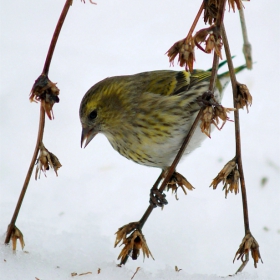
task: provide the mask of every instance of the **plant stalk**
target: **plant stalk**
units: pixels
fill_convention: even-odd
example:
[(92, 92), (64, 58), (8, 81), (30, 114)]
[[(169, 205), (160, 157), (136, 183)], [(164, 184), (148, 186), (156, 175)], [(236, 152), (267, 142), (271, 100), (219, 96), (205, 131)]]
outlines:
[(40, 105), (40, 114), (39, 123), (38, 134), (36, 143), (33, 155), (27, 174), (18, 200), (10, 223), (8, 227), (6, 236), (5, 240), (5, 244), (8, 244), (10, 241), (11, 235), (15, 225), (24, 197), (30, 180), (39, 151), (39, 146), (42, 141), (45, 122), (45, 111), (41, 103)]
[[(235, 110), (234, 113), (235, 135), (236, 143), (236, 160), (240, 177), (241, 192), (242, 196), (243, 214), (244, 223), (245, 235), (250, 232), (249, 221), (248, 206), (246, 190), (245, 180), (242, 162), (241, 143), (240, 121), (239, 118), (239, 110)], [(232, 62), (230, 50), (224, 25), (222, 25), (222, 34), (224, 45), (226, 55), (229, 69), (232, 86), (233, 94), (233, 99), (234, 107), (237, 108), (237, 84), (236, 77), (233, 64)], [(246, 265), (249, 259), (249, 255), (247, 252), (245, 261), (239, 268), (236, 273), (242, 271)]]
[[(45, 111), (41, 102), (40, 107), (40, 112), (39, 123), (38, 134), (36, 143), (35, 148), (31, 162), (28, 170), (26, 176), (20, 195), (18, 200), (10, 223), (8, 227), (6, 236), (5, 240), (5, 244), (9, 244), (13, 230), (23, 201), (25, 194), (27, 190), (30, 179), (35, 165), (39, 150), (39, 147), (43, 139), (44, 128), (45, 124)], [(44, 65), (42, 75), (48, 76), (49, 69), (54, 51), (61, 29), (69, 9), (72, 3), (72, 0), (66, 0), (64, 7), (61, 14), (54, 32)]]

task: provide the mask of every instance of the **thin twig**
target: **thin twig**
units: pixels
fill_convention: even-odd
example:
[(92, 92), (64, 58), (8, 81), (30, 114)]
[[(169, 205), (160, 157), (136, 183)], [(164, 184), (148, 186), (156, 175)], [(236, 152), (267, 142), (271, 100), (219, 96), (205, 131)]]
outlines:
[(16, 220), (22, 204), (28, 185), (32, 174), (39, 150), (39, 146), (42, 141), (45, 122), (45, 111), (42, 104), (40, 104), (40, 114), (39, 123), (38, 134), (36, 143), (35, 148), (31, 162), (27, 173), (19, 198), (15, 209), (10, 223), (8, 227), (7, 234), (5, 240), (5, 244), (8, 244), (10, 240), (12, 232), (14, 228)]
[(240, 10), (239, 8), (239, 13), (241, 26), (243, 38), (244, 43), (243, 46), (243, 51), (246, 62), (246, 65), (248, 69), (252, 69), (253, 62), (252, 57), (252, 51), (251, 44), (249, 43), (247, 31), (245, 19), (243, 7), (242, 9), (242, 6)]
[[(183, 143), (174, 160), (172, 164), (168, 169), (168, 171), (164, 179), (159, 188), (160, 192), (164, 191), (165, 188), (167, 184), (170, 180), (175, 171), (176, 168), (184, 152), (192, 137), (201, 117), (203, 108), (202, 110), (201, 108), (190, 130)], [(219, 59), (215, 52), (214, 56), (212, 70), (212, 74), (209, 86), (209, 90), (213, 90), (217, 73)], [(154, 208), (150, 204), (140, 221), (141, 230), (144, 225), (152, 211)], [(222, 21), (223, 19), (224, 9), (226, 1), (224, 0), (220, 2), (219, 12), (223, 14), (217, 16), (217, 26), (221, 26)]]
[(196, 26), (201, 15), (204, 8), (204, 2), (203, 0), (200, 8), (196, 16), (190, 29), (186, 38), (186, 42), (188, 39), (189, 38), (190, 38), (193, 33)]
[[(175, 171), (176, 168), (180, 160), (183, 155), (185, 150), (191, 139), (200, 120), (202, 112), (201, 108), (190, 130), (183, 143), (174, 160), (172, 164), (168, 169), (167, 175), (165, 177), (159, 188), (159, 192), (163, 192), (166, 186), (170, 180)], [(142, 229), (149, 216), (154, 208), (151, 204), (149, 206), (143, 216), (140, 220), (140, 228)]]
[[(239, 111), (235, 109), (234, 113), (234, 117), (236, 142), (236, 159), (238, 166), (238, 170), (240, 174), (240, 178), (243, 204), (244, 220), (245, 234), (246, 234), (250, 231), (249, 224), (248, 210), (247, 201), (245, 181), (243, 169), (242, 164), (241, 141), (240, 125), (239, 116)], [(227, 38), (226, 33), (224, 26), (222, 26), (222, 33), (225, 49), (231, 80), (233, 93), (233, 98), (234, 106), (236, 109), (237, 105), (237, 90), (236, 77), (233, 64), (231, 59), (231, 55)]]
[[(244, 223), (245, 235), (250, 232), (249, 221), (248, 207), (246, 190), (245, 179), (244, 175), (242, 162), (241, 143), (240, 123), (239, 118), (239, 111), (235, 109), (234, 114), (235, 131), (236, 147), (236, 161), (238, 166), (238, 170), (240, 175), (240, 180), (242, 199), (243, 211)], [(225, 30), (224, 25), (222, 25), (222, 34), (228, 66), (232, 85), (233, 95), (233, 99), (234, 107), (237, 108), (237, 85), (235, 72), (231, 57), (230, 49)], [(237, 272), (242, 271), (246, 265), (248, 261), (249, 257), (247, 252), (246, 257), (247, 261), (243, 263), (240, 267)]]
[(243, 271), (243, 270), (247, 264), (249, 260), (249, 254), (248, 252), (245, 256), (245, 261), (242, 261), (242, 263), (236, 272), (236, 274)]
[[(215, 87), (217, 74), (218, 70), (219, 60), (219, 58), (215, 51), (212, 66), (212, 70), (209, 87), (209, 91), (213, 91)], [(220, 1), (217, 16), (216, 22), (215, 24), (219, 31), (223, 22), (225, 8), (226, 0), (222, 0), (224, 1)]]
[(64, 6), (57, 24), (51, 41), (47, 56), (45, 62), (42, 75), (43, 74), (48, 75), (50, 65), (55, 47), (61, 30), (63, 24), (69, 9), (71, 5), (73, 0), (66, 0), (66, 2)]
[[(45, 122), (45, 111), (43, 106), (41, 102), (40, 107), (40, 111), (39, 124), (37, 140), (35, 148), (31, 162), (19, 197), (17, 204), (15, 209), (10, 223), (8, 227), (7, 234), (5, 240), (5, 244), (9, 244), (11, 236), (13, 230), (25, 195), (35, 164), (38, 154), (39, 150), (39, 146), (42, 141), (43, 137)], [(70, 6), (71, 6), (72, 0), (66, 0), (66, 2), (63, 9), (54, 32), (45, 62), (43, 69), (42, 75), (48, 76), (49, 69), (53, 54), (58, 38), (60, 32), (66, 16)]]

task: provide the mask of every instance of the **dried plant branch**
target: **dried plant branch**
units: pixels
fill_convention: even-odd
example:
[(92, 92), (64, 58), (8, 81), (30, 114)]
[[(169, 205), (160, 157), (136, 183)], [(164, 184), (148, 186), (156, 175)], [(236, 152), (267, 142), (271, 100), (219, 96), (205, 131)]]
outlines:
[[(235, 158), (237, 163), (240, 180), (242, 199), (245, 236), (241, 244), (239, 249), (236, 254), (236, 256), (239, 255), (238, 260), (240, 257), (243, 263), (239, 268), (236, 273), (241, 272), (247, 264), (249, 257), (249, 251), (250, 249), (254, 260), (255, 268), (259, 258), (261, 259), (259, 250), (259, 246), (257, 242), (251, 234), (249, 224), (249, 219), (247, 198), (246, 189), (245, 178), (243, 169), (241, 147), (241, 136), (240, 127), (239, 112), (237, 109), (234, 113), (235, 130), (236, 148), (236, 154)], [(221, 28), (225, 51), (227, 59), (230, 76), (232, 85), (233, 95), (233, 101), (235, 109), (240, 107), (239, 99), (240, 100), (239, 90), (240, 84), (236, 81), (236, 77), (232, 61), (231, 56), (229, 45), (224, 25), (222, 25), (222, 30)], [(248, 99), (252, 101), (251, 95)], [(245, 261), (244, 258), (244, 254), (245, 256)], [(250, 242), (250, 246), (248, 245)]]
[(202, 1), (202, 3), (198, 12), (196, 16), (190, 29), (186, 38), (187, 39), (191, 37), (197, 24), (200, 17), (203, 11), (204, 7), (204, 1)]
[[(180, 160), (182, 157), (186, 148), (190, 141), (197, 127), (203, 113), (204, 106), (202, 107), (199, 112), (188, 134), (184, 140), (181, 147), (176, 156), (173, 162), (166, 173), (166, 174), (161, 173), (154, 186), (158, 185), (162, 178), (164, 178), (158, 190), (159, 192), (163, 192), (167, 185), (170, 181)], [(218, 55), (215, 52), (214, 54), (211, 79), (210, 78), (209, 91), (213, 91), (216, 79), (218, 67), (219, 59)], [(152, 212), (154, 208), (153, 205), (150, 204), (144, 214), (140, 220), (138, 225), (138, 229), (141, 230)], [(219, 13), (217, 17), (217, 27), (220, 28), (223, 20), (226, 0), (220, 0)], [(122, 260), (121, 264), (125, 264), (128, 258), (128, 255), (122, 256)]]
[[(49, 113), (48, 115), (51, 120), (52, 117), (51, 112), (53, 104), (59, 101), (54, 98), (52, 94), (46, 95), (46, 98), (41, 101), (40, 108), (40, 112), (38, 134), (34, 152), (32, 158), (19, 198), (6, 234), (5, 243), (6, 244), (10, 243), (11, 236), (15, 229), (15, 224), (29, 183), (35, 164), (38, 155), (40, 144), (42, 143), (45, 123), (45, 112)], [(43, 77), (47, 78), (51, 61), (53, 54), (58, 38), (60, 32), (66, 16), (70, 7), (72, 3), (72, 0), (66, 0), (65, 4), (59, 19), (55, 30), (52, 39), (45, 62), (42, 73), (39, 77)], [(50, 88), (55, 97), (59, 91), (54, 85), (56, 85), (52, 83), (48, 88)], [(33, 85), (32, 92), (33, 94), (35, 89)], [(37, 79), (34, 85), (36, 84)]]
[(31, 162), (22, 188), (18, 201), (11, 220), (10, 224), (9, 224), (5, 240), (5, 244), (9, 244), (11, 236), (13, 231), (15, 227), (15, 223), (17, 219), (26, 191), (34, 168), (37, 157), (39, 150), (40, 143), (42, 142), (44, 128), (45, 122), (45, 111), (42, 104), (41, 103), (40, 110), (40, 115), (38, 133), (35, 148)]
[(43, 74), (48, 75), (50, 65), (54, 51), (59, 35), (65, 19), (73, 0), (66, 0), (66, 1), (59, 19), (54, 32), (50, 45), (45, 62), (43, 69)]
[[(241, 136), (240, 127), (239, 112), (237, 109), (234, 113), (235, 132), (236, 144), (236, 160), (238, 167), (238, 169), (240, 176), (241, 189), (243, 206), (244, 221), (245, 233), (250, 232), (249, 223), (248, 208), (245, 181), (242, 162), (241, 143)], [(234, 108), (238, 107), (237, 101), (238, 99), (237, 84), (236, 77), (232, 61), (231, 56), (230, 50), (224, 26), (222, 26), (222, 34), (227, 61), (231, 79), (233, 94), (233, 98)]]
[(243, 51), (246, 63), (246, 65), (248, 69), (252, 69), (253, 62), (252, 55), (252, 51), (251, 44), (249, 43), (247, 31), (246, 25), (244, 12), (243, 8), (240, 8), (239, 11), (240, 20), (242, 32), (244, 44), (243, 45)]
[(169, 58), (169, 61), (173, 66), (175, 57), (178, 55), (178, 62), (181, 67), (185, 66), (185, 69), (188, 70), (188, 68), (191, 72), (193, 69), (193, 62), (195, 61), (194, 42), (192, 35), (199, 19), (202, 13), (204, 6), (204, 1), (203, 1), (199, 10), (188, 33), (187, 37), (175, 43), (166, 53)]

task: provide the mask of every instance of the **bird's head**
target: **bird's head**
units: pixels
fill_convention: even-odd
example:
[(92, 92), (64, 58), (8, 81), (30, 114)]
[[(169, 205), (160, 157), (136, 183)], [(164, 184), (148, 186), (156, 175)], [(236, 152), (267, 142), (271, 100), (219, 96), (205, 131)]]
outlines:
[(86, 147), (93, 138), (99, 133), (103, 133), (107, 136), (114, 131), (114, 129), (121, 125), (123, 113), (123, 105), (122, 96), (121, 92), (120, 83), (113, 78), (108, 78), (96, 84), (91, 88), (90, 88), (81, 101), (79, 113), (82, 127), (81, 144), (82, 148), (84, 141), (85, 143), (84, 147)]

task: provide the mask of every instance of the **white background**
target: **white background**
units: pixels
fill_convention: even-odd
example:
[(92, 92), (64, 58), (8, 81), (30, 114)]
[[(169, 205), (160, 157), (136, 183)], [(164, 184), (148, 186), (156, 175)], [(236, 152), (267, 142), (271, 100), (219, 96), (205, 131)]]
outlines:
[[(51, 38), (64, 2), (55, 0), (1, 1), (1, 56), (0, 71), (1, 121), (0, 252), (0, 279), (70, 279), (71, 272), (81, 273), (91, 271), (92, 275), (73, 277), (79, 279), (130, 279), (137, 267), (142, 267), (134, 279), (219, 279), (235, 272), (241, 262), (231, 263), (244, 235), (241, 195), (230, 195), (225, 200), (221, 185), (215, 192), (209, 188), (210, 183), (227, 161), (234, 157), (234, 124), (228, 122), (221, 132), (217, 131), (179, 165), (178, 170), (197, 188), (186, 196), (179, 192), (179, 202), (168, 192), (167, 197), (169, 204), (162, 210), (156, 208), (142, 231), (156, 260), (146, 259), (143, 264), (142, 254), (137, 261), (129, 260), (124, 268), (116, 268), (117, 258), (121, 248), (113, 248), (115, 233), (120, 226), (139, 219), (148, 205), (149, 190), (161, 170), (141, 166), (127, 160), (114, 151), (104, 136), (98, 135), (85, 150), (80, 148), (80, 136), (81, 130), (78, 113), (80, 102), (84, 94), (93, 84), (106, 77), (160, 69), (171, 69), (165, 52), (177, 41), (185, 37), (202, 1), (171, 0), (135, 1), (99, 1), (97, 6), (74, 1), (64, 24), (52, 61), (49, 77), (60, 89), (60, 103), (54, 106), (55, 121), (46, 120), (44, 145), (59, 158), (62, 164), (58, 178), (52, 170), (36, 182), (33, 174), (16, 225), (23, 232), (26, 246), (23, 252), (18, 245), (17, 254), (12, 253), (11, 247), (3, 245), (7, 226), (14, 210), (32, 155), (36, 140), (39, 114), (39, 104), (29, 103), (28, 96), (34, 81), (41, 73)], [(279, 202), (280, 196), (279, 105), (279, 3), (275, 0), (244, 2), (249, 37), (253, 50), (254, 69), (238, 74), (238, 81), (247, 84), (253, 97), (253, 104), (248, 115), (246, 110), (240, 111), (241, 121), (243, 163), (246, 179), (251, 231), (259, 243), (264, 264), (255, 269), (251, 259), (242, 274), (234, 279), (278, 279), (280, 272), (279, 260), (280, 243)], [(227, 7), (225, 22), (235, 66), (243, 64), (242, 43), (238, 13), (229, 12)], [(197, 50), (195, 68), (206, 69), (211, 68), (212, 56)], [(228, 86), (223, 103), (227, 107), (232, 107), (230, 86)], [(261, 181), (264, 177), (268, 179), (266, 186), (261, 186)], [(175, 264), (182, 270), (178, 273), (174, 271)], [(202, 20), (196, 30), (205, 27)], [(101, 273), (97, 276), (97, 268), (101, 268)], [(176, 63), (174, 69), (180, 69)]]

